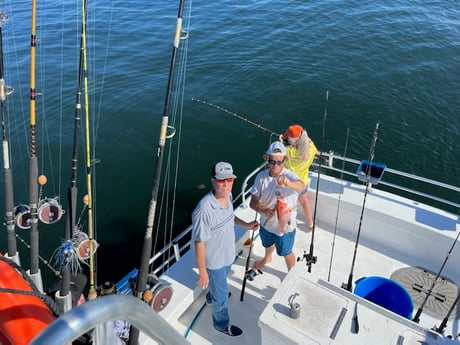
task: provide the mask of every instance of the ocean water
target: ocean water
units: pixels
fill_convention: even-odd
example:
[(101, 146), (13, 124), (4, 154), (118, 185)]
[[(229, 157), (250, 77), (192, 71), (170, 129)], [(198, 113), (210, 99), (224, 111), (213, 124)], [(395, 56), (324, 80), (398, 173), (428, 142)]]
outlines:
[[(460, 115), (460, 2), (453, 0), (380, 1), (376, 2), (346, 0), (326, 1), (212, 1), (196, 0), (187, 4), (184, 13), (188, 40), (181, 42), (179, 65), (186, 62), (187, 67), (183, 85), (183, 118), (170, 117), (179, 133), (165, 149), (180, 147), (174, 228), (176, 233), (189, 223), (191, 211), (210, 186), (209, 177), (211, 166), (221, 159), (233, 164), (240, 181), (258, 164), (272, 136), (252, 124), (197, 100), (210, 102), (279, 134), (292, 123), (301, 123), (321, 150), (343, 152), (348, 128), (348, 156), (360, 159), (368, 158), (374, 127), (380, 123), (374, 159), (390, 167), (460, 186)], [(163, 114), (178, 4), (169, 0), (148, 0), (89, 2), (87, 27), (89, 98), (93, 142), (91, 155), (98, 162), (93, 168), (97, 241), (101, 244), (97, 254), (99, 280), (117, 280), (129, 269), (138, 266), (151, 194), (161, 118)], [(65, 197), (70, 175), (81, 23), (81, 3), (72, 1), (37, 1), (37, 90), (41, 95), (37, 100), (37, 142), (40, 171), (48, 176), (48, 183), (43, 189), (43, 195)], [(16, 202), (26, 202), (28, 177), (31, 3), (22, 1), (0, 1), (0, 7), (10, 18), (2, 24), (5, 80), (16, 91), (6, 99)], [(39, 225), (42, 257), (49, 259), (63, 237), (64, 225), (62, 221), (54, 226)], [(86, 175), (84, 146), (80, 145), (79, 187), (84, 192)], [(6, 251), (6, 240), (0, 238), (0, 251)], [(18, 230), (18, 234), (27, 241), (27, 231)], [(21, 255), (26, 267), (28, 252)], [(235, 195), (240, 190), (236, 182)]]

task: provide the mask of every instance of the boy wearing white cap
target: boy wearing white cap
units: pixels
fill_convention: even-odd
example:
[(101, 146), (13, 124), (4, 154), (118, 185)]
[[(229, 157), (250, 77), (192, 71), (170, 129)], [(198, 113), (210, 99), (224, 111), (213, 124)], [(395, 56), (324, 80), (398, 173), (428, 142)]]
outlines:
[[(266, 153), (268, 158), (268, 168), (260, 172), (256, 177), (251, 190), (251, 196), (250, 207), (261, 215), (260, 222), (261, 224), (259, 232), (262, 243), (265, 249), (265, 253), (264, 258), (255, 262), (253, 268), (258, 271), (262, 266), (271, 262), (273, 254), (276, 248), (277, 254), (284, 257), (289, 271), (295, 264), (295, 256), (292, 251), (295, 237), (298, 193), (305, 189), (305, 185), (297, 175), (288, 169), (284, 167), (286, 156), (286, 149), (280, 141), (276, 141), (271, 144)], [(284, 211), (283, 217), (287, 215), (287, 223), (281, 227), (280, 220), (282, 215), (279, 213)], [(287, 208), (280, 207), (281, 203), (287, 204)]]

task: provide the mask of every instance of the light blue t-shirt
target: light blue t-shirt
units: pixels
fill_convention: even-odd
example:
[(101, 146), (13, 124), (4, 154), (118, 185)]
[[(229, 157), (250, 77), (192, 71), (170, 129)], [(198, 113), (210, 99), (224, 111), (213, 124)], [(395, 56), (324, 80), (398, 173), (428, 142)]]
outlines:
[(225, 207), (217, 201), (212, 192), (210, 192), (203, 197), (196, 207), (192, 214), (192, 243), (197, 242), (205, 242), (206, 267), (209, 269), (218, 269), (232, 264), (235, 257), (235, 242), (234, 219), (234, 213), (231, 194), (228, 199), (228, 207)]
[[(298, 175), (286, 168), (284, 168), (282, 172), (274, 178), (269, 175), (269, 169), (261, 171), (256, 177), (250, 193), (258, 197), (261, 205), (272, 209), (276, 209), (278, 195), (283, 194), (288, 203), (288, 206), (291, 211), (290, 213), (291, 217), (287, 232), (293, 231), (296, 227), (298, 193), (292, 189), (279, 186), (275, 183), (275, 179), (283, 175), (292, 181), (301, 180)], [(264, 213), (261, 214), (260, 224), (268, 231), (279, 236), (283, 235), (278, 226), (278, 222), (277, 215), (268, 220)]]

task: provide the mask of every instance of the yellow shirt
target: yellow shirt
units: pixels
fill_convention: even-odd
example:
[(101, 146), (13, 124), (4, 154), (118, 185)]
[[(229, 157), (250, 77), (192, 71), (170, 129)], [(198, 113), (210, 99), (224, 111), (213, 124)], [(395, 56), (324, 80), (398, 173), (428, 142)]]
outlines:
[(287, 160), (285, 166), (290, 170), (297, 174), (308, 187), (308, 177), (309, 169), (315, 157), (317, 150), (316, 146), (314, 145), (313, 141), (310, 141), (309, 148), (309, 158), (306, 160), (302, 160), (299, 156), (298, 151), (295, 147), (291, 146), (286, 147), (286, 154)]

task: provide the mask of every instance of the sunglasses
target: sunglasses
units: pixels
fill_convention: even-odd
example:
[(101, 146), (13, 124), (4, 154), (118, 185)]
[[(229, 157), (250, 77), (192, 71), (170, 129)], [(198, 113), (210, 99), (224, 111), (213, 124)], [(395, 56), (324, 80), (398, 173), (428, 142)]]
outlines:
[(276, 161), (271, 159), (269, 159), (268, 162), (271, 165), (282, 165), (284, 163), (285, 159)]
[(224, 179), (216, 179), (216, 180), (219, 184), (223, 184), (225, 182), (229, 183), (233, 183), (234, 182), (234, 178), (228, 178)]

